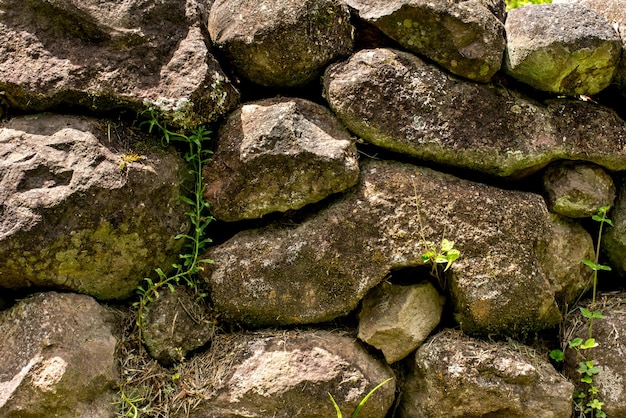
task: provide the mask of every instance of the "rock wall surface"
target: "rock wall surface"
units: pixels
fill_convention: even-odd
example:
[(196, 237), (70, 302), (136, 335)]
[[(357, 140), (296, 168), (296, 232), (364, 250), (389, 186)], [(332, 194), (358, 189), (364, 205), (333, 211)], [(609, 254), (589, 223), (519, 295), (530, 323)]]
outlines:
[[(626, 350), (624, 322), (626, 259), (626, 11), (622, 0), (564, 0), (507, 11), (503, 0), (386, 1), (270, 0), (122, 0), (0, 0), (0, 330), (4, 336), (0, 348), (0, 417), (332, 417), (337, 409), (347, 416), (381, 383), (360, 412), (359, 417), (570, 417), (580, 409), (573, 394), (581, 388), (576, 352), (565, 349), (565, 364), (551, 362), (547, 353), (586, 331), (578, 306), (601, 310), (606, 318), (597, 318), (596, 392), (608, 417), (624, 415), (626, 370), (618, 360)], [(194, 230), (187, 205), (200, 195), (207, 203), (196, 222), (209, 223), (200, 251), (188, 254)], [(200, 168), (181, 136), (201, 127), (212, 131), (211, 140), (197, 143), (213, 152)], [(592, 270), (582, 260), (609, 263), (614, 271), (601, 271), (598, 302), (591, 307)], [(612, 221), (600, 239), (592, 216), (605, 206)], [(181, 273), (191, 260), (208, 260), (190, 277)], [(189, 175), (202, 174), (203, 184), (189, 188)], [(146, 114), (157, 117), (161, 126), (146, 128)]]

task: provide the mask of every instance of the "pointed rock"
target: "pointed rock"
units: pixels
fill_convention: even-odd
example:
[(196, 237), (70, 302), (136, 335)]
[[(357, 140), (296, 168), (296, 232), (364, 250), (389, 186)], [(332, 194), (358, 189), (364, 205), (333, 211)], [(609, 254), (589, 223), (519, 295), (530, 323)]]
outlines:
[(230, 115), (220, 130), (218, 147), (212, 159), (204, 168), (205, 187), (205, 200), (209, 202), (213, 215), (220, 220), (234, 221), (261, 217), (272, 212), (299, 209), (307, 204), (317, 202), (335, 193), (341, 192), (357, 183), (359, 170), (356, 146), (351, 136), (326, 108), (306, 100), (293, 98), (276, 98), (246, 104)]
[(446, 297), (440, 295), (433, 285), (426, 283), (404, 286), (383, 282), (369, 294), (363, 301), (359, 316), (358, 337), (365, 342), (381, 350), (389, 364), (399, 361), (416, 349), (439, 323)]

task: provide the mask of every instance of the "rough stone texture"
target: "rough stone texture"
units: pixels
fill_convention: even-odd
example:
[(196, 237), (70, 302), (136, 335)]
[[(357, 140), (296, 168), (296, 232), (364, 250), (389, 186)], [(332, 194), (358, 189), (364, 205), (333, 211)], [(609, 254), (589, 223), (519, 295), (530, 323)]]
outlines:
[(547, 274), (550, 279), (557, 301), (561, 307), (571, 306), (578, 301), (581, 295), (591, 287), (591, 270), (581, 262), (583, 259), (592, 260), (596, 257), (592, 237), (582, 226), (569, 219), (553, 214), (551, 216), (552, 222), (549, 234), (551, 238), (546, 251), (546, 257), (549, 261), (546, 265)]
[(13, 107), (30, 111), (49, 110), (59, 106), (78, 106), (97, 111), (120, 109), (143, 110), (147, 104), (157, 109), (172, 125), (190, 127), (217, 120), (236, 105), (239, 95), (209, 52), (202, 30), (206, 7), (195, 0), (172, 2), (157, 0), (125, 0), (114, 2), (67, 0), (4, 0), (0, 5), (0, 89), (6, 102)]
[(543, 179), (544, 189), (547, 195), (548, 208), (554, 212), (572, 218), (580, 218), (591, 217), (597, 213), (598, 208), (606, 206), (612, 206), (615, 198), (615, 188), (612, 178), (601, 168), (597, 166), (572, 162), (563, 162), (548, 168), (544, 174)]
[(153, 358), (166, 365), (176, 362), (182, 362), (189, 352), (197, 349), (207, 344), (215, 334), (216, 330), (215, 317), (203, 301), (197, 299), (191, 290), (183, 286), (177, 286), (174, 293), (168, 290), (161, 292), (159, 298), (149, 305), (149, 310), (146, 315), (143, 333), (145, 344)]
[(358, 337), (365, 342), (381, 350), (387, 362), (391, 364), (404, 358), (419, 346), (439, 323), (445, 301), (445, 297), (439, 294), (432, 284), (426, 283), (404, 286), (391, 284), (385, 281), (372, 291), (363, 301), (359, 316)]
[[(332, 394), (345, 416), (350, 416), (354, 409), (367, 393), (384, 380), (394, 377), (392, 370), (382, 362), (371, 357), (355, 340), (353, 336), (321, 331), (285, 331), (277, 333), (234, 334), (217, 336), (210, 350), (192, 359), (181, 371), (181, 379), (183, 383), (191, 382), (195, 388), (202, 388), (203, 398), (190, 413), (189, 418), (198, 418), (211, 416), (228, 417), (300, 417), (304, 418), (329, 417), (336, 414), (327, 393)], [(383, 418), (394, 401), (395, 381), (391, 380), (373, 394), (359, 414), (360, 418)], [(204, 372), (199, 373), (199, 364)]]
[(89, 296), (51, 292), (38, 294), (28, 297), (6, 311), (0, 312), (0, 332), (4, 340), (0, 348), (0, 415), (4, 418), (73, 418), (79, 416), (87, 416), (97, 418), (110, 418), (115, 415), (116, 385), (115, 355), (116, 339), (113, 335), (110, 315)]
[(604, 17), (619, 34), (622, 42), (622, 57), (613, 82), (620, 88), (622, 95), (626, 96), (626, 9), (622, 0), (554, 0), (553, 3), (579, 3), (593, 10), (600, 15)]
[(204, 175), (206, 184), (205, 198), (210, 204), (213, 215), (220, 220), (233, 221), (260, 217), (272, 212), (298, 209), (353, 186), (358, 180), (358, 156), (354, 142), (348, 133), (326, 108), (303, 99), (275, 98), (246, 104), (230, 115), (220, 131), (219, 144), (212, 161), (205, 166)]
[[(454, 241), (461, 254), (451, 270), (451, 291), (463, 329), (469, 332), (516, 334), (553, 326), (561, 320), (544, 268), (550, 269), (550, 261), (543, 253), (549, 239), (549, 216), (542, 198), (533, 194), (501, 190), (418, 167), (390, 162), (372, 161), (364, 164), (358, 190), (298, 225), (273, 225), (260, 229), (243, 231), (205, 255), (216, 262), (201, 273), (210, 285), (215, 306), (227, 319), (255, 326), (329, 321), (354, 309), (361, 298), (393, 269), (423, 265), (420, 255), (425, 249), (421, 242), (420, 217), (423, 224), (423, 235), (426, 240), (440, 242), (445, 229), (447, 239)], [(420, 202), (418, 211), (416, 200), (417, 195)]]
[[(599, 398), (604, 404), (602, 410), (610, 417), (619, 417), (626, 416), (626, 318), (626, 294), (622, 293), (599, 295), (595, 309), (603, 313), (607, 318), (593, 320), (593, 336), (598, 344), (596, 348), (589, 350), (590, 358), (599, 369), (599, 373), (593, 377), (593, 381), (599, 390)], [(567, 330), (565, 335), (587, 339), (589, 330), (587, 320), (583, 319), (579, 311), (575, 310), (572, 314), (567, 317), (563, 327)], [(580, 375), (577, 371), (580, 361), (584, 361), (573, 351), (566, 348), (565, 357), (564, 374), (574, 382), (580, 382)], [(579, 386), (577, 390), (587, 390), (588, 387)], [(587, 305), (588, 310), (593, 308)], [(567, 347), (566, 341), (563, 346)]]
[(0, 286), (7, 288), (24, 288), (32, 285), (72, 290), (102, 299), (120, 299), (133, 295), (137, 285), (157, 267), (171, 266), (176, 260), (182, 241), (173, 238), (187, 229), (185, 208), (179, 200), (179, 174), (183, 161), (174, 151), (146, 145), (135, 154), (136, 161), (124, 162), (133, 141), (146, 138), (128, 128), (88, 118), (57, 115), (36, 115), (12, 119), (1, 126), (0, 133), (0, 258)]
[(265, 86), (286, 87), (301, 86), (314, 80), (328, 63), (350, 53), (353, 45), (353, 32), (347, 7), (340, 2), (332, 0), (291, 0), (287, 1), (271, 0), (216, 0), (210, 11), (208, 29), (214, 43), (240, 75), (255, 83)]
[(601, 16), (592, 10), (577, 4), (542, 4), (510, 10), (505, 24), (507, 41), (504, 65), (507, 74), (539, 90), (570, 95), (592, 95), (601, 91), (610, 84), (616, 72), (621, 56), (621, 40), (611, 25)]
[(551, 418), (570, 418), (572, 411), (571, 400), (574, 387), (537, 353), (530, 348), (519, 345), (480, 341), (469, 337), (459, 331), (447, 330), (434, 336), (418, 349), (415, 358), (415, 369), (408, 377), (403, 389), (399, 416), (404, 418), (491, 417), (524, 418), (530, 417)]
[(612, 170), (626, 170), (626, 123), (613, 111), (591, 103), (569, 100), (551, 100), (543, 104), (521, 97), (514, 92), (500, 87), (479, 85), (454, 79), (416, 57), (410, 54), (390, 49), (361, 50), (345, 62), (330, 66), (324, 77), (325, 95), (331, 107), (346, 127), (366, 141), (386, 149), (411, 155), (440, 164), (468, 168), (499, 176), (522, 176), (533, 172), (558, 159), (584, 160), (593, 162)]
[(456, 75), (480, 82), (488, 82), (501, 67), (505, 44), (503, 19), (505, 2), (493, 0), (462, 1), (456, 0), (439, 1), (417, 0), (347, 0), (347, 4), (356, 10), (360, 18), (374, 25), (405, 48), (429, 58)]
[(604, 228), (604, 235), (601, 243), (603, 253), (608, 257), (609, 263), (621, 276), (626, 276), (626, 181), (626, 175), (621, 173), (614, 175), (613, 179), (617, 190), (617, 196), (615, 202), (615, 206), (609, 214), (609, 218), (613, 221), (613, 226), (608, 226)]

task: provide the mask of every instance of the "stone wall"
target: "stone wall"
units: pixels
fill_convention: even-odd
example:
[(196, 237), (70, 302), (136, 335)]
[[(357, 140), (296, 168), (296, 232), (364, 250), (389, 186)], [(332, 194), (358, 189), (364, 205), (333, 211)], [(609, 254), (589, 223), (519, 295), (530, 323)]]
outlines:
[[(600, 371), (594, 379), (607, 416), (626, 416), (623, 276), (626, 270), (626, 13), (622, 0), (567, 0), (506, 11), (504, 1), (296, 0), (130, 0), (103, 2), (71, 0), (5, 0), (0, 3), (0, 328), (1, 334), (0, 417), (327, 417), (336, 415), (329, 394), (348, 415), (371, 390), (387, 380), (363, 407), (359, 417), (569, 417), (576, 413), (572, 397), (580, 382), (576, 353), (566, 349), (564, 365), (549, 361), (547, 352), (588, 331), (577, 307), (589, 306), (592, 272), (581, 260), (594, 260), (599, 224), (589, 219), (607, 205), (613, 225), (605, 227), (600, 261), (614, 268), (601, 273), (596, 305), (607, 318), (596, 319), (594, 359)], [(203, 166), (203, 195), (215, 220), (206, 231), (215, 240), (200, 257), (214, 261), (199, 272), (196, 288), (163, 286), (136, 328), (137, 287), (159, 282), (180, 260), (190, 226), (186, 203), (184, 143), (165, 145), (143, 123), (147, 107), (172, 131), (190, 132), (203, 125), (212, 130), (212, 159)]]

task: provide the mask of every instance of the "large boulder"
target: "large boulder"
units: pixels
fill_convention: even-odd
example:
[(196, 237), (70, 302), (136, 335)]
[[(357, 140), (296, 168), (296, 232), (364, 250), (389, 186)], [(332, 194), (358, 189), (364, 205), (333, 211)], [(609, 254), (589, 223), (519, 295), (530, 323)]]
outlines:
[(301, 86), (315, 80), (327, 64), (350, 53), (353, 45), (353, 32), (347, 7), (340, 2), (332, 0), (280, 0), (216, 0), (212, 7), (209, 15), (208, 28), (212, 41), (241, 76), (253, 82), (264, 86), (285, 87)]
[(65, 289), (88, 294), (100, 299), (123, 299), (133, 294), (138, 284), (158, 267), (166, 269), (175, 262), (183, 242), (173, 238), (188, 228), (184, 205), (179, 201), (182, 160), (174, 150), (141, 143), (146, 137), (124, 126), (87, 118), (49, 114), (14, 118), (0, 127), (0, 261), (0, 286), (7, 288), (25, 288), (31, 286)]
[(6, 0), (0, 6), (0, 89), (3, 93), (3, 98), (11, 107), (31, 111), (51, 110), (59, 106), (85, 107), (97, 111), (120, 109), (142, 110), (148, 105), (158, 110), (171, 125), (190, 127), (217, 120), (236, 105), (239, 95), (210, 53), (202, 31), (203, 22), (206, 12), (200, 2), (193, 0), (175, 2), (127, 0), (111, 2), (68, 0)]
[(349, 134), (327, 109), (310, 101), (294, 98), (276, 98), (246, 104), (230, 115), (220, 130), (218, 147), (212, 159), (204, 168), (205, 187), (205, 200), (209, 202), (213, 215), (220, 220), (231, 221), (261, 217), (271, 212), (299, 209), (307, 204), (316, 202), (353, 186), (358, 180), (358, 156), (354, 142)]
[(620, 88), (622, 95), (626, 96), (626, 8), (621, 0), (554, 0), (553, 3), (579, 3), (593, 10), (607, 20), (620, 35), (622, 43), (622, 57), (614, 79), (615, 84)]
[[(213, 416), (226, 417), (270, 417), (285, 418), (300, 417), (305, 418), (328, 417), (336, 415), (328, 393), (334, 397), (345, 417), (349, 416), (369, 391), (382, 382), (395, 376), (387, 365), (372, 357), (355, 341), (354, 336), (335, 332), (295, 330), (291, 331), (220, 335), (214, 340), (210, 350), (195, 357), (185, 364), (180, 373), (183, 384), (188, 384), (202, 395), (188, 415), (192, 418)], [(359, 414), (363, 418), (384, 418), (394, 401), (395, 381), (391, 380), (379, 388), (367, 402)]]
[(511, 76), (539, 90), (569, 95), (593, 95), (601, 91), (610, 84), (616, 72), (622, 50), (620, 37), (606, 19), (590, 9), (578, 4), (542, 4), (510, 10), (506, 20), (506, 30), (507, 44), (505, 58), (505, 71)]
[(374, 25), (405, 48), (427, 57), (454, 74), (479, 82), (488, 82), (500, 68), (505, 47), (504, 26), (504, 2), (493, 0), (463, 1), (389, 0), (347, 0), (347, 4), (355, 9), (360, 18)]
[(572, 413), (572, 397), (574, 386), (555, 370), (541, 355), (530, 348), (517, 343), (511, 344), (481, 341), (468, 337), (459, 331), (447, 330), (434, 336), (418, 349), (415, 356), (414, 369), (409, 375), (403, 389), (399, 416), (403, 418), (494, 417), (519, 418), (535, 417), (542, 418), (570, 418)]
[(117, 408), (115, 404), (117, 376), (115, 353), (117, 341), (113, 334), (112, 316), (89, 296), (51, 292), (33, 295), (21, 301), (6, 311), (0, 313), (0, 332), (4, 338), (0, 348), (0, 415), (4, 418), (72, 418), (82, 416), (98, 418), (109, 418), (114, 416)]
[(553, 271), (546, 249), (550, 244), (551, 221), (544, 202), (539, 195), (503, 190), (415, 166), (383, 161), (369, 161), (362, 166), (360, 182), (355, 191), (316, 215), (297, 225), (274, 224), (261, 229), (243, 231), (208, 252), (205, 257), (216, 261), (200, 274), (208, 282), (216, 309), (229, 320), (255, 326), (323, 322), (346, 314), (356, 307), (359, 301), (392, 270), (425, 265), (420, 255), (429, 248), (424, 241), (441, 242), (443, 237), (453, 241), (462, 254), (450, 270), (450, 289), (459, 319), (465, 331), (484, 334), (511, 334), (537, 331), (558, 324), (560, 317), (547, 271)]
[(590, 103), (570, 100), (552, 100), (543, 105), (502, 87), (479, 85), (455, 79), (411, 54), (390, 49), (361, 50), (345, 62), (329, 66), (324, 78), (325, 95), (331, 107), (346, 127), (366, 141), (386, 149), (407, 154), (439, 164), (467, 168), (498, 176), (523, 176), (538, 170), (554, 160), (565, 159), (590, 161), (612, 170), (626, 170), (626, 148), (619, 145), (626, 142), (626, 122), (610, 109)]

